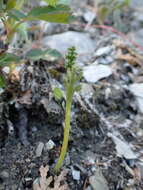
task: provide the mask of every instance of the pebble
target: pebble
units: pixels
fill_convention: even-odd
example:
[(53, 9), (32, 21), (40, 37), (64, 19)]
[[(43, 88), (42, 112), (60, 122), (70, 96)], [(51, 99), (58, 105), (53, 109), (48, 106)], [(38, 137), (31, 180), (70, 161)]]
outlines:
[(92, 190), (91, 186), (89, 186), (84, 190)]
[(86, 11), (83, 16), (84, 20), (90, 24), (91, 24), (96, 17), (96, 14), (94, 12), (90, 11)]
[(129, 87), (129, 89), (133, 94), (136, 98), (138, 107), (141, 113), (143, 113), (143, 83), (133, 83), (135, 84), (131, 84)]
[(39, 142), (39, 143), (36, 150), (36, 157), (40, 157), (42, 153), (44, 147), (44, 143), (43, 142)]
[(83, 75), (86, 81), (92, 83), (94, 83), (100, 80), (101, 79), (109, 77), (111, 74), (112, 76), (112, 71), (110, 67), (106, 65), (89, 65), (91, 66), (87, 66), (83, 68)]
[(81, 97), (91, 98), (94, 93), (94, 90), (91, 84), (83, 83), (81, 85), (81, 89), (80, 94), (83, 96)]
[(104, 58), (100, 57), (97, 61), (100, 65), (101, 64), (107, 65), (112, 63), (114, 60), (111, 56), (109, 56), (105, 58), (103, 57)]
[(98, 57), (109, 54), (111, 52), (113, 48), (110, 46), (105, 46), (107, 47), (103, 47), (97, 50), (95, 54), (96, 57)]
[(1, 177), (4, 178), (9, 178), (9, 173), (6, 171), (2, 171), (0, 174)]
[(109, 188), (106, 180), (101, 171), (101, 170), (98, 169), (95, 173), (94, 175), (89, 177), (89, 182), (93, 189), (94, 190), (109, 190)]
[(7, 66), (5, 67), (1, 70), (7, 74), (11, 73), (10, 72), (10, 68)]
[(48, 151), (54, 148), (55, 144), (51, 139), (45, 144), (45, 150), (49, 150)]
[(116, 135), (109, 132), (108, 131), (107, 136), (110, 137), (112, 139), (116, 146), (115, 149), (116, 147), (117, 154), (119, 157), (123, 157), (129, 160), (136, 159), (137, 159), (137, 157), (136, 153), (133, 152), (131, 148), (130, 144), (125, 141), (122, 140), (116, 136)]
[(4, 89), (2, 88), (0, 88), (0, 93), (1, 95), (4, 91)]
[(73, 179), (79, 181), (80, 179), (80, 171), (79, 171), (72, 169), (72, 173)]
[(94, 165), (95, 165), (95, 161), (96, 157), (94, 153), (89, 150), (87, 151), (86, 152), (86, 159), (89, 164)]

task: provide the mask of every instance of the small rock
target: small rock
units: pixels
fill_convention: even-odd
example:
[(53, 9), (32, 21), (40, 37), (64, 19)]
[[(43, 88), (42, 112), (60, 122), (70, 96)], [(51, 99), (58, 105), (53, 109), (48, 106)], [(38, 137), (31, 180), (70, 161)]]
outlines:
[(94, 175), (89, 177), (89, 182), (93, 189), (94, 190), (109, 190), (109, 188), (107, 182), (100, 169), (98, 169), (95, 173)]
[(54, 148), (55, 144), (52, 140), (49, 140), (45, 145), (45, 150), (49, 150), (48, 151)]
[(142, 114), (143, 112), (143, 83), (135, 83), (129, 86), (129, 90), (133, 93), (136, 98), (138, 107)]
[(103, 57), (104, 58), (101, 57), (97, 60), (99, 64), (103, 64), (106, 65), (110, 64), (115, 60), (110, 56), (109, 56), (105, 58)]
[(40, 157), (42, 153), (44, 147), (44, 143), (43, 142), (39, 142), (39, 143), (36, 150), (36, 157)]
[(87, 172), (87, 170), (81, 165), (77, 164), (73, 165), (78, 169), (84, 174), (88, 173)]
[(32, 161), (28, 158), (24, 160), (28, 163), (29, 163)]
[(127, 187), (128, 186), (134, 186), (135, 184), (135, 179), (128, 179)]
[(84, 190), (92, 190), (91, 186), (89, 186)]
[(90, 24), (91, 24), (96, 17), (96, 14), (95, 13), (91, 11), (88, 11), (84, 13), (83, 17), (86, 22)]
[(9, 178), (9, 173), (6, 171), (2, 171), (0, 174), (1, 177), (4, 178)]
[(136, 133), (138, 137), (143, 137), (143, 129), (139, 129), (141, 128), (137, 129), (137, 132)]
[(70, 165), (70, 157), (68, 152), (65, 158), (64, 163), (66, 166)]
[(83, 71), (83, 75), (86, 81), (89, 82), (94, 83), (100, 80), (101, 79), (108, 77), (111, 75), (112, 75), (112, 71), (110, 67), (105, 65), (92, 65), (84, 67)]
[(0, 93), (1, 95), (4, 91), (4, 89), (2, 88), (0, 88)]
[(80, 179), (80, 171), (79, 171), (72, 169), (72, 173), (73, 179), (79, 181)]
[(87, 151), (86, 154), (86, 159), (89, 164), (94, 165), (95, 165), (95, 161), (96, 157), (94, 153), (90, 151)]
[(37, 132), (37, 127), (32, 127), (32, 132)]
[(113, 57), (109, 56), (107, 57), (106, 58), (106, 64), (110, 64), (114, 61)]
[(81, 91), (80, 92), (82, 96), (87, 98), (91, 98), (94, 92), (94, 90), (91, 84), (83, 83), (82, 83), (81, 87)]
[(96, 57), (101, 57), (99, 56), (107, 55), (112, 51), (113, 47), (111, 46), (106, 46), (108, 47), (103, 47), (97, 50), (95, 54)]
[(113, 134), (111, 133), (106, 134), (108, 135), (108, 137), (112, 138), (112, 139), (116, 146), (117, 155), (120, 157), (123, 157), (130, 160), (131, 159), (137, 159), (137, 155), (133, 152), (129, 144), (126, 142), (122, 140)]
[(26, 178), (25, 179), (25, 185), (28, 186), (32, 184), (33, 179), (29, 177), (28, 177)]
[(11, 69), (7, 66), (5, 67), (1, 70), (7, 74), (9, 74), (10, 70)]
[(135, 19), (138, 20), (138, 21), (143, 23), (143, 16), (142, 12), (135, 12), (134, 15)]

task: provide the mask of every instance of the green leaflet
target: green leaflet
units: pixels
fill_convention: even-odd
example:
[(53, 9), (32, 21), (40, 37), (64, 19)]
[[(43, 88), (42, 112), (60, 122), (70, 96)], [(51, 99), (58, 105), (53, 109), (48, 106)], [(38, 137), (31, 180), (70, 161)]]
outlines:
[(6, 5), (6, 11), (12, 9), (16, 6), (16, 2), (18, 1), (15, 0), (8, 0), (7, 4)]
[(5, 79), (3, 75), (0, 75), (0, 87), (3, 88), (6, 86), (5, 81)]
[(55, 7), (48, 6), (42, 7), (38, 7), (34, 8), (28, 13), (28, 17), (27, 20), (42, 20), (50, 22), (64, 23), (68, 23), (71, 18), (72, 15), (69, 7), (65, 5), (58, 5)]
[(26, 18), (26, 15), (22, 12), (16, 9), (12, 9), (8, 14), (8, 16), (12, 18), (17, 21), (21, 21), (19, 20)]
[(5, 66), (12, 63), (13, 62), (19, 62), (20, 60), (20, 58), (14, 54), (10, 53), (6, 53), (0, 56), (0, 66)]
[(42, 59), (49, 60), (50, 57), (54, 58), (58, 58), (62, 56), (61, 55), (57, 50), (51, 49), (44, 50), (38, 49), (33, 49), (29, 51), (28, 51), (25, 56), (27, 59), (36, 60)]
[(56, 87), (55, 89), (54, 87), (53, 93), (56, 100), (60, 100), (64, 97), (63, 92), (61, 89)]

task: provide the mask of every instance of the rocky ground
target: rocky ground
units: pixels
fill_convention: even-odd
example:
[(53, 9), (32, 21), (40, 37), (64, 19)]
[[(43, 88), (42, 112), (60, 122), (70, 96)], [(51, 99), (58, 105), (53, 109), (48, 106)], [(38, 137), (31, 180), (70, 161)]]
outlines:
[[(94, 1), (74, 1), (70, 2), (77, 16), (77, 21), (69, 25), (40, 23), (42, 34), (38, 42), (36, 37), (31, 46), (49, 47), (58, 50), (63, 56), (66, 52), (68, 47), (73, 46), (77, 48), (78, 55), (77, 64), (83, 68), (83, 78), (81, 82), (82, 88), (79, 93), (75, 93), (73, 102), (72, 111), (71, 133), (68, 152), (62, 169), (62, 173), (55, 176), (52, 170), (58, 158), (63, 138), (63, 125), (64, 111), (60, 102), (56, 102), (50, 98), (54, 87), (59, 87), (63, 90), (64, 63), (62, 58), (46, 60), (42, 60), (33, 63), (29, 62), (19, 68), (13, 72), (13, 77), (9, 83), (11, 91), (1, 92), (0, 109), (0, 190), (46, 190), (39, 187), (40, 180), (49, 184), (47, 190), (106, 190), (143, 190), (143, 121), (142, 117), (143, 111), (143, 70), (142, 66), (143, 58), (143, 31), (142, 27), (143, 19), (142, 10), (143, 8), (142, 1), (138, 2), (138, 6), (135, 6), (136, 1), (132, 1), (131, 5), (122, 16), (123, 31), (116, 30), (114, 22), (104, 25), (98, 25), (97, 8)], [(28, 143), (25, 137), (25, 133), (28, 133)], [(28, 131), (24, 129), (24, 125), (28, 125)], [(29, 48), (29, 44), (24, 46), (23, 48)], [(13, 45), (19, 46), (14, 40)], [(19, 125), (21, 130), (18, 132)], [(19, 138), (23, 140), (22, 144)]]

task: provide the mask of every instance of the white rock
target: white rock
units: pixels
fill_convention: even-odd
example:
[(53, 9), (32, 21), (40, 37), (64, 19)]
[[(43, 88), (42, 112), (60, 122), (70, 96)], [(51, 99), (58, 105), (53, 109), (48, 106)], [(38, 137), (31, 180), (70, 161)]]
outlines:
[(106, 46), (108, 47), (103, 47), (97, 50), (95, 54), (96, 57), (100, 57), (100, 56), (109, 54), (112, 50), (112, 47), (110, 46)]
[(83, 71), (83, 75), (86, 81), (89, 82), (94, 83), (101, 79), (108, 77), (111, 75), (112, 75), (112, 71), (110, 67), (106, 65), (92, 65), (84, 67)]
[(63, 54), (65, 54), (66, 53), (68, 48), (72, 46), (75, 46), (78, 54), (80, 56), (81, 54), (81, 58), (83, 57), (87, 57), (87, 54), (89, 57), (89, 54), (93, 54), (93, 53), (95, 49), (95, 44), (94, 42), (87, 33), (77, 32), (71, 31), (67, 31), (69, 32), (66, 32), (59, 34), (48, 36), (43, 39), (43, 43), (45, 47), (49, 47), (57, 50)]
[(0, 175), (2, 178), (9, 178), (9, 173), (8, 172), (4, 170), (4, 171), (1, 172)]
[(135, 83), (129, 86), (129, 90), (133, 93), (136, 98), (137, 104), (139, 109), (143, 114), (143, 83)]
[(1, 70), (7, 74), (9, 74), (10, 70), (11, 69), (7, 66), (5, 67)]
[(82, 83), (81, 85), (81, 89), (80, 93), (83, 97), (90, 98), (91, 98), (94, 93), (94, 90), (91, 84), (86, 83)]
[(42, 153), (44, 147), (44, 143), (43, 142), (39, 142), (39, 143), (36, 150), (36, 157), (40, 157)]
[(52, 140), (49, 140), (45, 145), (45, 149), (48, 150), (50, 150), (54, 148), (55, 144)]
[(80, 171), (79, 171), (72, 169), (72, 173), (73, 179), (78, 181), (79, 179), (80, 181)]
[(112, 138), (112, 139), (116, 146), (117, 155), (120, 157), (125, 157), (127, 159), (137, 159), (137, 155), (132, 151), (130, 145), (126, 142), (120, 139), (111, 133), (108, 133), (108, 137)]
[(93, 189), (94, 190), (109, 190), (109, 188), (106, 180), (102, 173), (103, 172), (99, 169), (98, 168), (94, 175), (89, 177), (89, 182)]
[(96, 18), (96, 14), (95, 13), (91, 11), (86, 11), (88, 12), (85, 12), (83, 16), (86, 22), (91, 23), (92, 23), (95, 18)]
[(91, 186), (89, 186), (84, 190), (92, 190)]
[(0, 93), (1, 95), (4, 91), (4, 89), (2, 88), (0, 88)]

